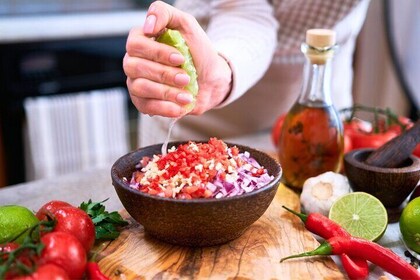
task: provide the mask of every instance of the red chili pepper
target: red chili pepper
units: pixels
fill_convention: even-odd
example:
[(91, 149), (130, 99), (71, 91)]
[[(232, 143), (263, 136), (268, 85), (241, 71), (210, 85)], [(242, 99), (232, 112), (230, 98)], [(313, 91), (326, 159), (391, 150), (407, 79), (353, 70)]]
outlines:
[(281, 262), (287, 259), (310, 256), (329, 255), (337, 255), (346, 254), (352, 257), (363, 258), (377, 265), (386, 271), (399, 278), (404, 279), (412, 279), (410, 280), (420, 279), (420, 273), (416, 269), (390, 249), (383, 247), (376, 243), (365, 239), (354, 237), (349, 237), (335, 236), (322, 243), (319, 247), (312, 251), (286, 257), (281, 259), (280, 262)]
[[(308, 215), (301, 213), (295, 211), (284, 206), (282, 207), (299, 217), (304, 223), (306, 228), (311, 232), (320, 236), (325, 239), (328, 239), (335, 236), (350, 237), (351, 235), (343, 228), (341, 226), (330, 219), (319, 213), (311, 213)], [(369, 272), (369, 268), (367, 263), (365, 259), (351, 258), (345, 254), (343, 254), (340, 256), (343, 267), (351, 280), (356, 279), (367, 279)]]
[(341, 254), (340, 257), (342, 265), (348, 276), (350, 280), (366, 280), (369, 275), (369, 269), (367, 261), (364, 259), (359, 258), (351, 257), (346, 254)]
[(90, 261), (90, 262), (87, 263), (86, 270), (86, 275), (88, 280), (109, 280), (109, 278), (102, 273), (99, 267), (98, 263)]

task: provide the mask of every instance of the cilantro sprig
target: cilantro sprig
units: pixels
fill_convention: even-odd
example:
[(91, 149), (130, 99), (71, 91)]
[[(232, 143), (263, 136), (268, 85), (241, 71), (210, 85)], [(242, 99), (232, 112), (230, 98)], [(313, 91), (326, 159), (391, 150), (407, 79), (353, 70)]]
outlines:
[(86, 212), (91, 218), (95, 226), (96, 240), (111, 240), (115, 239), (119, 236), (120, 232), (118, 228), (129, 224), (123, 219), (120, 214), (116, 211), (110, 212), (106, 211), (105, 206), (101, 203), (103, 203), (109, 199), (99, 202), (93, 202), (90, 198), (88, 202), (82, 202), (79, 208)]

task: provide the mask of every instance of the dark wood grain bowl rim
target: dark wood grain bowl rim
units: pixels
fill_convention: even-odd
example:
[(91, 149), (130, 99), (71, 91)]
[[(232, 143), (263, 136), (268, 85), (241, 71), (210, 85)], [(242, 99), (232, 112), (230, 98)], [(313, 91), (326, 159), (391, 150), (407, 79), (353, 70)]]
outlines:
[(360, 169), (364, 169), (368, 171), (380, 173), (408, 173), (415, 172), (420, 170), (420, 158), (416, 157), (415, 155), (411, 155), (407, 160), (411, 160), (412, 162), (411, 164), (406, 166), (394, 168), (388, 168), (380, 167), (369, 165), (364, 162), (356, 159), (362, 154), (367, 154), (372, 152), (375, 150), (372, 148), (364, 148), (360, 149), (356, 149), (349, 152), (345, 154), (344, 159), (345, 163), (352, 166)]
[[(274, 187), (278, 187), (282, 174), (282, 169), (278, 161), (263, 151), (244, 145), (237, 144), (229, 142), (224, 142), (230, 147), (234, 146), (238, 147), (241, 152), (248, 151), (251, 157), (256, 154), (266, 157), (267, 160), (276, 165), (276, 174), (269, 174), (275, 177), (263, 187), (254, 191), (231, 197), (213, 198), (178, 199), (162, 197), (145, 193), (132, 188), (121, 178), (117, 175), (117, 166), (126, 158), (134, 155), (145, 149), (160, 149), (163, 143), (143, 147), (125, 154), (116, 160), (112, 166), (111, 171), (111, 176), (113, 185), (116, 185), (134, 194), (149, 198), (170, 203), (181, 204), (197, 204), (220, 203), (242, 199), (253, 196), (270, 189)], [(176, 141), (168, 143), (168, 147), (176, 146), (190, 142), (188, 141)], [(196, 143), (205, 143), (205, 141), (192, 141)], [(260, 161), (257, 161), (262, 165)], [(131, 178), (127, 178), (128, 181)], [(133, 170), (134, 172), (134, 165)]]

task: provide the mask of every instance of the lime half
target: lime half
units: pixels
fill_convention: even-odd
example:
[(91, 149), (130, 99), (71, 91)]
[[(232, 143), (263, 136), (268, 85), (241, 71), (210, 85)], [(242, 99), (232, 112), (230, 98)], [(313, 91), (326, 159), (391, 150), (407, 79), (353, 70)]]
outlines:
[(383, 204), (374, 196), (364, 192), (354, 192), (344, 195), (336, 200), (331, 207), (329, 214), (330, 219), (336, 222), (349, 232), (353, 236), (364, 238), (371, 241), (375, 241), (381, 238), (387, 228), (388, 222), (388, 217), (387, 212)]

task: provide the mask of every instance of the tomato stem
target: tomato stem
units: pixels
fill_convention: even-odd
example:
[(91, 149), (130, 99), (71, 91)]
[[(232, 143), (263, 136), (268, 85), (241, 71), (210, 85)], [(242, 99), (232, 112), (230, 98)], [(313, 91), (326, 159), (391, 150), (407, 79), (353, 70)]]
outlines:
[(400, 121), (397, 115), (388, 107), (384, 109), (376, 107), (372, 107), (356, 104), (354, 106), (346, 108), (339, 110), (340, 114), (344, 114), (350, 112), (350, 115), (343, 121), (348, 122), (355, 118), (356, 112), (366, 112), (373, 113), (374, 115), (373, 125), (373, 129), (375, 133), (380, 133), (379, 118), (380, 115), (385, 116), (385, 132), (391, 124), (396, 124), (400, 126), (403, 132), (406, 128), (406, 125)]
[[(19, 273), (24, 275), (32, 273), (36, 268), (35, 262), (33, 258), (35, 256), (40, 256), (41, 252), (45, 245), (40, 242), (41, 232), (48, 232), (53, 230), (55, 226), (56, 222), (55, 220), (48, 220), (46, 221), (41, 221), (30, 227), (26, 229), (10, 240), (6, 242), (6, 244), (14, 241), (28, 231), (28, 234), (25, 238), (22, 244), (17, 248), (9, 252), (0, 252), (0, 279), (4, 279), (5, 275), (12, 267), (16, 269)], [(23, 263), (19, 260), (19, 256), (23, 254), (23, 253), (28, 255), (28, 259), (29, 259), (31, 263), (29, 266)]]
[[(374, 133), (379, 133), (379, 128), (377, 124), (379, 123), (379, 115), (378, 108), (375, 107), (374, 114)], [(388, 120), (388, 117), (387, 118)]]
[[(28, 265), (22, 263), (18, 258), (24, 251), (28, 252), (28, 256), (36, 254), (38, 256), (44, 247), (42, 243), (37, 244), (29, 242), (25, 242), (16, 249), (9, 252), (0, 252), (0, 279), (4, 279), (3, 278), (8, 270), (14, 265), (19, 272), (19, 274), (28, 274), (32, 273), (35, 269), (35, 262), (32, 258), (28, 258), (31, 260), (31, 264), (30, 268)], [(6, 260), (3, 264), (3, 260)]]

